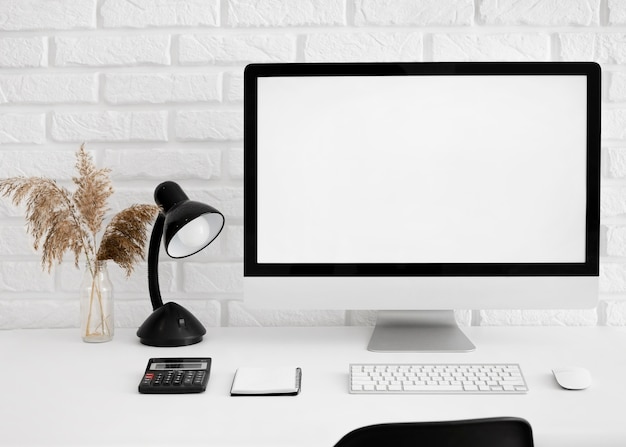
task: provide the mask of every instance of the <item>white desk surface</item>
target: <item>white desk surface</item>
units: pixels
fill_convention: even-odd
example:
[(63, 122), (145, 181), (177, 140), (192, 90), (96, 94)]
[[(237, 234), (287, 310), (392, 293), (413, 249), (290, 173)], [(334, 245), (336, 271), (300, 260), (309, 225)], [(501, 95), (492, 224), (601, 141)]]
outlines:
[[(132, 330), (117, 330), (114, 341), (103, 344), (82, 343), (77, 329), (0, 331), (0, 381), (3, 390), (0, 399), (0, 446), (20, 445), (227, 446), (332, 446), (344, 433), (363, 425), (386, 422), (444, 420), (501, 416), (525, 417), (533, 427), (536, 446), (626, 446), (626, 329), (601, 327), (585, 328), (559, 327), (481, 327), (463, 328), (478, 347), (474, 353), (434, 354), (382, 354), (365, 350), (372, 328), (361, 327), (338, 327), (330, 328), (211, 328), (201, 343), (181, 348), (158, 348), (141, 345)], [(359, 362), (508, 362), (520, 364), (530, 389), (527, 395), (352, 395), (347, 392), (348, 364)], [(206, 393), (182, 395), (141, 395), (136, 389), (150, 357), (210, 356), (214, 360)], [(289, 363), (303, 368), (302, 393), (294, 397), (229, 397), (229, 391), (235, 369), (240, 366), (263, 366)], [(585, 391), (565, 391), (556, 386), (550, 368), (561, 365), (580, 365), (590, 369), (595, 383)]]

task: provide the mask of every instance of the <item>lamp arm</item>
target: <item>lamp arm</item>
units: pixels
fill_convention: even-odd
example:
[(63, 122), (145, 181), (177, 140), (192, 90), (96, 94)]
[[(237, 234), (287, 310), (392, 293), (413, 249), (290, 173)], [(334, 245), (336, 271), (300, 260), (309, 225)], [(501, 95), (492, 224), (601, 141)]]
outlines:
[(158, 276), (158, 260), (165, 218), (163, 214), (160, 212), (154, 224), (150, 239), (148, 255), (148, 279), (149, 293), (153, 309), (154, 311), (164, 305), (161, 297)]

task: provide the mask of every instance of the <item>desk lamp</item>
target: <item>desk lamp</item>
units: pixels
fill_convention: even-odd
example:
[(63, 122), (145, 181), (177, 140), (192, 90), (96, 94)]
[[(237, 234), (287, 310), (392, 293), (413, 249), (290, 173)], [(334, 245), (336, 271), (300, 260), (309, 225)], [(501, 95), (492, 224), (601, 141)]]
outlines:
[(224, 225), (224, 216), (216, 209), (208, 205), (190, 200), (177, 183), (167, 181), (156, 187), (154, 195), (156, 204), (160, 206), (161, 210), (155, 222), (151, 236), (148, 255), (148, 275), (149, 291), (153, 312), (139, 328), (137, 334), (143, 344), (154, 346), (181, 346), (194, 344), (200, 342), (206, 330), (197, 318), (185, 308), (173, 302), (163, 303), (160, 292), (158, 278), (158, 259), (162, 236), (165, 234), (164, 244), (166, 253), (173, 258), (182, 258), (190, 256), (204, 249), (218, 236)]

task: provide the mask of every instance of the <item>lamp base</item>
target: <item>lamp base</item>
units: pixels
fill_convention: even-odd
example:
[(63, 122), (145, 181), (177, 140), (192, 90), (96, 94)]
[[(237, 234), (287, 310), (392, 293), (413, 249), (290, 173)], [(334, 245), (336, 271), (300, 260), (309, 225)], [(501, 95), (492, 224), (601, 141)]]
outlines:
[(192, 345), (201, 341), (203, 336), (206, 332), (205, 328), (193, 314), (183, 307), (173, 302), (167, 302), (162, 306), (157, 308), (138, 329), (137, 334), (142, 344), (153, 346), (168, 347)]

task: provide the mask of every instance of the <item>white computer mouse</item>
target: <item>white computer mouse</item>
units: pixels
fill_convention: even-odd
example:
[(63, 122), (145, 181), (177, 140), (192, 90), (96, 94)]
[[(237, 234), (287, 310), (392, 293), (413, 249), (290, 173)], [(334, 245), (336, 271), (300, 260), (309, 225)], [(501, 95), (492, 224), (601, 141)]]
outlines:
[(580, 367), (561, 367), (553, 369), (552, 371), (557, 382), (562, 388), (569, 390), (582, 390), (588, 388), (592, 383), (591, 375), (587, 369)]

